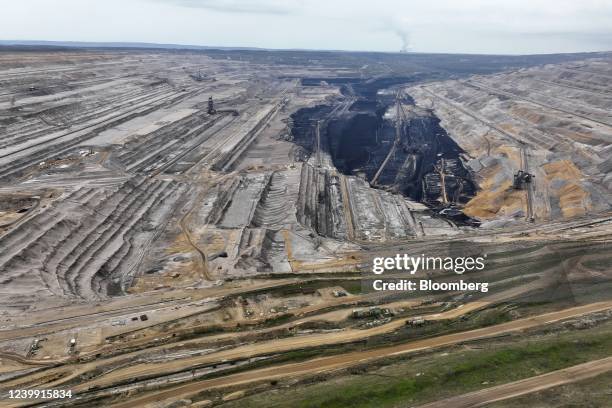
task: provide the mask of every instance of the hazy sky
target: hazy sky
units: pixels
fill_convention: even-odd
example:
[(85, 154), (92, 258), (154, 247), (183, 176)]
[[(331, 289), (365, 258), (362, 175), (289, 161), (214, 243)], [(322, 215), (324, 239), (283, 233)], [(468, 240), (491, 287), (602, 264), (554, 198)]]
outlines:
[(612, 50), (612, 0), (321, 0), (18, 0), (0, 0), (0, 40), (30, 40), (148, 42), (221, 46), (396, 51), (405, 46), (416, 52), (520, 53), (543, 53)]

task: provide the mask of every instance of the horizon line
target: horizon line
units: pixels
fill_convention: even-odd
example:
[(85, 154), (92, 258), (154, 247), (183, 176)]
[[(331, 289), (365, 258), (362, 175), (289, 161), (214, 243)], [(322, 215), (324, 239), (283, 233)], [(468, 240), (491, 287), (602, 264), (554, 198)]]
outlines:
[(562, 52), (538, 53), (528, 54), (530, 53), (508, 54), (504, 53), (496, 54), (461, 52), (437, 52), (415, 51), (396, 51), (362, 50), (326, 49), (306, 48), (279, 48), (236, 46), (216, 46), (189, 44), (163, 43), (132, 41), (90, 41), (68, 40), (0, 40), (0, 46), (37, 46), (58, 47), (81, 48), (130, 48), (134, 49), (197, 50), (203, 51), (208, 50), (240, 51), (305, 52), (372, 53), (410, 55), (421, 55), (425, 54), (444, 55), (499, 56), (513, 57), (530, 56), (559, 55), (584, 54), (604, 54), (611, 53), (612, 50), (588, 51)]

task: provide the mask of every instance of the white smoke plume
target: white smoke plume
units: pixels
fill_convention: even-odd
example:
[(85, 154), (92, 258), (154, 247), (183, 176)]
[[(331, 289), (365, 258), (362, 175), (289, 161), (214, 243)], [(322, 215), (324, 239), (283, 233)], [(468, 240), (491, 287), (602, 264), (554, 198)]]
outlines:
[(410, 36), (409, 32), (403, 29), (395, 28), (395, 33), (400, 37), (402, 45), (400, 51), (403, 52), (408, 52), (411, 50), (410, 41)]

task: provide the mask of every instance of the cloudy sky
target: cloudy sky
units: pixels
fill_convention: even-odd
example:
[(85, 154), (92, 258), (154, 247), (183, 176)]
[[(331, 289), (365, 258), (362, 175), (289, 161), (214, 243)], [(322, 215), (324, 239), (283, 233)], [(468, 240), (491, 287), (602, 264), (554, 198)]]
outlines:
[(612, 50), (612, 0), (259, 0), (0, 0), (0, 40), (24, 40), (142, 42), (249, 47), (397, 51), (403, 47), (416, 52), (455, 52), (516, 54)]

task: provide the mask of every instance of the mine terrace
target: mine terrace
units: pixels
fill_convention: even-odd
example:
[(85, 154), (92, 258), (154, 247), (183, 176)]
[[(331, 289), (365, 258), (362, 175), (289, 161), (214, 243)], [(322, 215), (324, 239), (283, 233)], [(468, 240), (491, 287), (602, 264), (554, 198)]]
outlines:
[[(608, 53), (519, 56), (224, 50), (55, 49), (42, 47), (2, 47), (0, 59), (0, 392), (19, 388), (72, 389), (71, 401), (45, 401), (42, 406), (123, 406), (129, 394), (132, 406), (157, 406), (164, 401), (188, 400), (196, 406), (210, 406), (303, 381), (395, 355), (472, 341), (496, 345), (500, 335), (517, 336), (522, 330), (541, 337), (540, 326), (589, 317), (608, 325), (610, 301), (600, 296), (609, 288), (612, 187), (612, 55)], [(373, 257), (393, 257), (397, 253), (488, 257), (486, 269), (461, 276), (433, 271), (426, 277), (489, 283), (488, 293), (409, 294), (369, 291), (361, 275), (371, 270)], [(482, 313), (504, 315), (483, 324)], [(549, 303), (521, 302), (537, 295)], [(35, 402), (11, 401), (15, 407)], [(484, 325), (486, 332), (469, 331)]]

